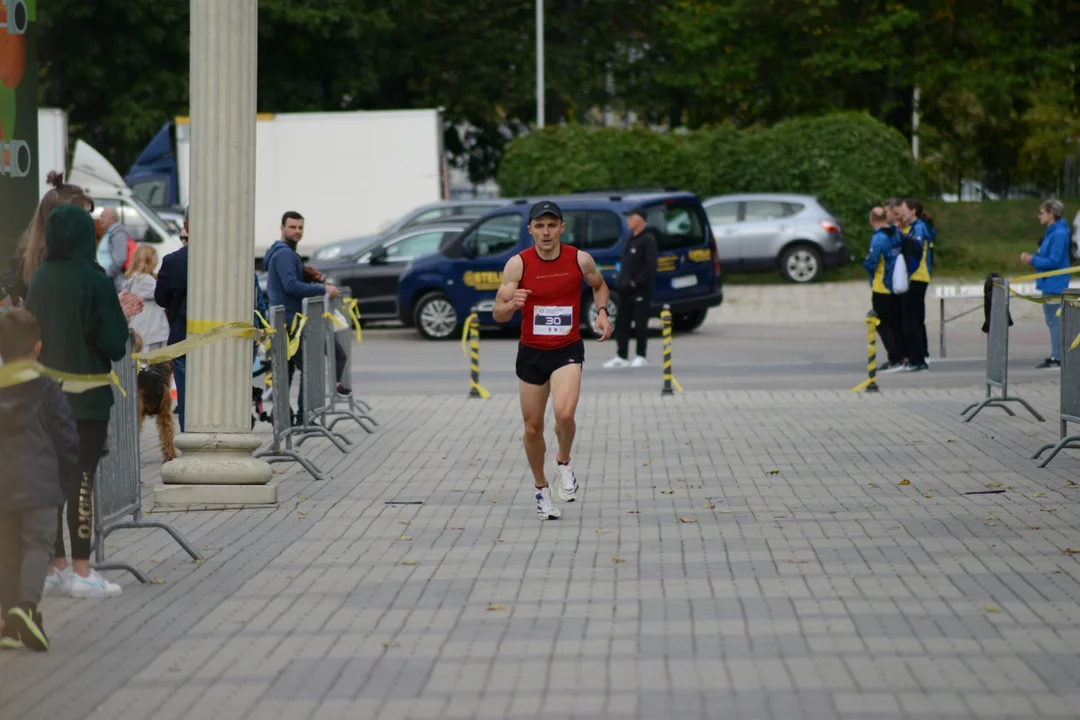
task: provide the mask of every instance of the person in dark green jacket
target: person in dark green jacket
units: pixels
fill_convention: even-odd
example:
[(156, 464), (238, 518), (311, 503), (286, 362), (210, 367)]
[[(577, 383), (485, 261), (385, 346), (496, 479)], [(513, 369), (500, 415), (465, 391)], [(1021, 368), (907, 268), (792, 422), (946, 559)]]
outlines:
[[(95, 232), (92, 218), (83, 208), (67, 204), (58, 206), (48, 217), (45, 233), (46, 254), (44, 263), (32, 274), (25, 306), (36, 318), (40, 328), (42, 347), (39, 363), (50, 369), (79, 374), (105, 374), (111, 370), (111, 362), (123, 358), (127, 348), (128, 324), (113, 283), (95, 264)], [(91, 502), (92, 482), (105, 447), (108, 423), (113, 401), (112, 387), (100, 387), (78, 394), (66, 394), (76, 418), (79, 440), (78, 478), (69, 484), (67, 517), (72, 547), (72, 569), (68, 568), (62, 530), (58, 531), (53, 569), (46, 582), (46, 592), (81, 597), (100, 597), (119, 594), (121, 588), (90, 569), (92, 506)]]

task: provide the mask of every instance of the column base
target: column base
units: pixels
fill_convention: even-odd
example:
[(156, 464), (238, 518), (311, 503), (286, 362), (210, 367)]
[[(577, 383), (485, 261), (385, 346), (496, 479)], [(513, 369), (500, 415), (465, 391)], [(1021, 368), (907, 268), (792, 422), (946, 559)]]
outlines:
[(161, 470), (161, 477), (164, 485), (249, 486), (266, 486), (273, 475), (270, 465), (252, 455), (262, 443), (258, 437), (249, 433), (184, 433), (175, 438), (175, 446), (183, 453), (181, 457), (164, 465)]
[(154, 506), (209, 506), (213, 507), (271, 505), (277, 504), (277, 484), (265, 485), (163, 485), (155, 487), (154, 498)]

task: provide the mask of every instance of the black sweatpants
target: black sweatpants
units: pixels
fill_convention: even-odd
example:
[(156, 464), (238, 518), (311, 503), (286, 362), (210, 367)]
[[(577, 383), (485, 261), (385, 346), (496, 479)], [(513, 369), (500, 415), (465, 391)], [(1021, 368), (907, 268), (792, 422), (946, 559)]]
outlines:
[(634, 325), (636, 340), (636, 355), (646, 357), (648, 338), (648, 320), (650, 315), (651, 301), (651, 293), (629, 289), (619, 293), (619, 303), (615, 331), (618, 356), (624, 359), (628, 359), (631, 324)]
[(0, 610), (5, 614), (14, 607), (36, 609), (42, 595), (49, 564), (53, 558), (53, 544), (56, 531), (59, 526), (56, 509), (52, 507), (0, 512)]
[(908, 292), (901, 296), (901, 319), (903, 327), (904, 346), (906, 350), (906, 356), (911, 364), (922, 363), (929, 354), (927, 333), (925, 322), (925, 299), (928, 283), (920, 281), (910, 281)]
[[(92, 489), (97, 467), (106, 449), (108, 423), (104, 421), (77, 420), (77, 429), (79, 440), (78, 477), (67, 481), (67, 520), (71, 543), (71, 556), (73, 560), (88, 560), (90, 556), (92, 536)], [(66, 558), (63, 534), (63, 508), (58, 509), (58, 520), (55, 545), (55, 558)]]
[(872, 293), (872, 306), (879, 319), (878, 332), (887, 354), (888, 363), (900, 363), (905, 357), (901, 317), (901, 296), (889, 294)]

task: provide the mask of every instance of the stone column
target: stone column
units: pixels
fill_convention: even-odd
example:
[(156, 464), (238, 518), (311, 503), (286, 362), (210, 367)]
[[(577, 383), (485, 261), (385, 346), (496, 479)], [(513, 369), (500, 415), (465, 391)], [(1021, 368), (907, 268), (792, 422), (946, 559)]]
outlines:
[[(191, 0), (190, 72), (191, 162), (189, 229), (188, 337), (195, 336), (227, 322), (251, 322), (253, 316), (254, 264), (253, 252), (255, 189), (258, 1), (254, 0)], [(161, 468), (164, 486), (157, 489), (155, 502), (165, 504), (262, 504), (276, 502), (276, 485), (270, 485), (271, 466), (251, 456), (261, 442), (251, 431), (251, 393), (252, 339), (234, 338), (209, 344), (187, 355), (186, 432), (175, 441), (183, 456)]]

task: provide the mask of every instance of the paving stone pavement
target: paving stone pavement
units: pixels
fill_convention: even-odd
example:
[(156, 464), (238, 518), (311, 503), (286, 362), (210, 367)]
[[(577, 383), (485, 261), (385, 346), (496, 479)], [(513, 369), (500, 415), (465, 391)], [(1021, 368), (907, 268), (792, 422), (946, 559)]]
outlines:
[[(275, 465), (281, 500), (277, 507), (153, 513), (179, 528), (207, 558), (195, 565), (161, 531), (124, 531), (110, 537), (110, 554), (133, 562), (164, 582), (143, 587), (123, 575), (124, 595), (107, 600), (46, 599), (43, 607), (54, 646), (48, 654), (7, 653), (0, 656), (0, 719), (69, 719), (484, 718), (1076, 718), (1080, 704), (1080, 565), (1065, 549), (1080, 545), (1080, 455), (1065, 453), (1044, 471), (1026, 459), (1057, 427), (989, 410), (967, 425), (957, 415), (977, 391), (883, 392), (879, 397), (815, 391), (583, 395), (575, 463), (584, 490), (558, 522), (538, 522), (525, 470), (516, 397), (386, 397), (372, 402), (382, 426), (376, 434), (353, 433), (357, 448), (345, 456), (326, 444), (304, 446), (333, 478), (318, 484), (295, 467)], [(1017, 388), (1051, 417), (1057, 407), (1057, 388), (1049, 383)], [(143, 437), (147, 494), (157, 479), (152, 437)], [(1003, 485), (1004, 494), (965, 495)]]

